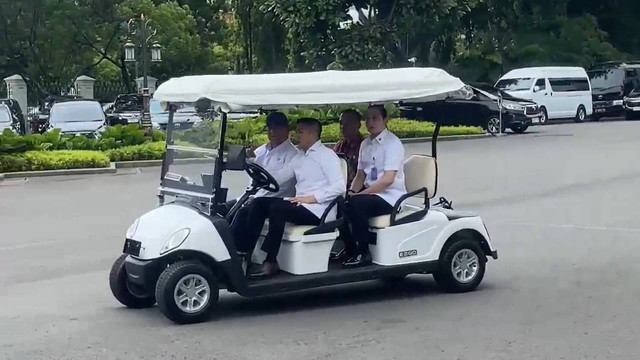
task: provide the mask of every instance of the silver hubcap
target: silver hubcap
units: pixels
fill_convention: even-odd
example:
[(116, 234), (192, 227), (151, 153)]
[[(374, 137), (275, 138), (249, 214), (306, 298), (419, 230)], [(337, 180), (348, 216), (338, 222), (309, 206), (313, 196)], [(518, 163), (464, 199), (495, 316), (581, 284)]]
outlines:
[(547, 113), (543, 112), (540, 120), (541, 123), (545, 123), (546, 121), (546, 114)]
[(210, 287), (205, 278), (197, 274), (190, 274), (183, 277), (177, 284), (174, 290), (174, 300), (177, 306), (185, 313), (195, 313), (201, 310), (205, 307), (209, 300), (211, 292)]
[(468, 283), (472, 281), (476, 276), (478, 272), (479, 266), (479, 260), (477, 255), (472, 250), (468, 249), (462, 249), (455, 254), (451, 265), (451, 270), (455, 279), (461, 283)]
[(498, 133), (499, 131), (499, 119), (493, 118), (491, 118), (488, 123), (487, 129), (489, 132), (490, 133)]
[(579, 112), (579, 118), (580, 120), (584, 120), (585, 116), (585, 114), (584, 110), (580, 109)]

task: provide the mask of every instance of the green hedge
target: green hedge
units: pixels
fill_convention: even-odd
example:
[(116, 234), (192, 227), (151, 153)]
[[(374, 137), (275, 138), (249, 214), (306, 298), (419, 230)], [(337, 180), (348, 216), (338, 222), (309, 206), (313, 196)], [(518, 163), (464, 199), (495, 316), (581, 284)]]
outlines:
[(29, 151), (21, 154), (7, 155), (0, 155), (0, 173), (22, 171), (31, 171), (88, 168), (104, 168), (110, 166), (110, 161), (105, 153), (97, 151), (78, 151), (74, 150), (68, 151), (64, 150), (62, 151)]
[(27, 151), (78, 150), (86, 150), (105, 151), (122, 147), (142, 144), (154, 141), (164, 141), (166, 137), (163, 131), (153, 130), (149, 137), (138, 125), (133, 124), (128, 126), (117, 125), (113, 127), (109, 127), (104, 130), (101, 137), (97, 139), (82, 136), (62, 135), (59, 130), (55, 129), (44, 134), (37, 134), (20, 136), (7, 129), (0, 136), (0, 154), (22, 153)]
[(106, 152), (109, 159), (114, 162), (125, 161), (152, 160), (158, 160), (162, 159), (165, 153), (165, 142), (154, 142), (141, 145), (130, 146), (117, 149), (110, 150)]

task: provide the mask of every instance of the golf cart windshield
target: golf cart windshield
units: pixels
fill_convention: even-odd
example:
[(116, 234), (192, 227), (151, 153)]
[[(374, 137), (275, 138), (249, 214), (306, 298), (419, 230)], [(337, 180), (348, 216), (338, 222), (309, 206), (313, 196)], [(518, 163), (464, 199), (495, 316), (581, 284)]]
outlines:
[[(440, 69), (411, 67), (413, 68), (352, 71), (329, 71), (301, 73), (249, 75), (213, 75), (191, 76), (170, 79), (161, 85), (154, 94), (154, 99), (168, 105), (170, 114), (167, 135), (167, 149), (161, 175), (160, 196), (180, 194), (193, 197), (208, 199), (218, 204), (226, 200), (226, 189), (221, 187), (222, 171), (232, 169), (243, 170), (244, 159), (240, 150), (225, 143), (228, 114), (234, 113), (302, 107), (319, 107), (325, 105), (359, 105), (413, 102), (425, 102), (455, 97), (468, 98), (471, 90), (457, 78)], [(206, 107), (222, 114), (219, 120), (211, 116), (202, 116), (203, 121), (191, 130), (177, 131), (173, 118), (179, 106), (206, 102)], [(227, 149), (230, 153), (228, 162), (222, 157)]]

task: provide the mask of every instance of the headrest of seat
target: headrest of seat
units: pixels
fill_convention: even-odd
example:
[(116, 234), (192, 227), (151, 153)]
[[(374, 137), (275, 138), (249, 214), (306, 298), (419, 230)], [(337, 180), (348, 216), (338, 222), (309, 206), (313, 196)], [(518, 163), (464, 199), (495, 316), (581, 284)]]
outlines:
[(424, 187), (428, 188), (428, 197), (431, 198), (435, 197), (437, 190), (437, 181), (438, 175), (437, 160), (431, 156), (425, 155), (411, 155), (404, 163), (404, 170), (405, 184), (407, 192), (412, 192)]

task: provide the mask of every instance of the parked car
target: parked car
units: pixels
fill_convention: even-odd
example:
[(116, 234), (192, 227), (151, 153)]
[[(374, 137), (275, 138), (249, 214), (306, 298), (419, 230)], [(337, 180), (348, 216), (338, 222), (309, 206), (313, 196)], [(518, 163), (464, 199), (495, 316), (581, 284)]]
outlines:
[(58, 102), (51, 107), (47, 130), (60, 129), (62, 134), (97, 136), (107, 126), (106, 116), (99, 102), (92, 100), (83, 100), (79, 101), (72, 101)]
[[(181, 106), (174, 114), (174, 128), (185, 129), (191, 128), (194, 125), (201, 122), (202, 118), (198, 114), (196, 108), (193, 106)], [(160, 101), (152, 99), (150, 103), (150, 112), (153, 125), (157, 128), (165, 130), (167, 126), (169, 118), (169, 112), (165, 109), (163, 107)]]
[(32, 118), (36, 124), (31, 125), (34, 127), (33, 132), (41, 132), (46, 131), (47, 126), (51, 108), (56, 103), (64, 101), (76, 100), (80, 100), (83, 98), (78, 95), (49, 95), (44, 99), (35, 113), (29, 110), (29, 114), (32, 114)]
[(500, 78), (495, 86), (513, 96), (533, 101), (539, 105), (543, 115), (541, 123), (545, 124), (548, 119), (560, 119), (573, 118), (577, 122), (582, 122), (589, 116), (593, 115), (593, 105), (590, 80), (584, 68), (576, 67), (538, 67), (534, 68), (523, 68), (512, 70)]
[(108, 117), (110, 125), (121, 124), (125, 125), (128, 124), (136, 124), (140, 122), (143, 110), (143, 98), (141, 94), (119, 94), (116, 98), (112, 106), (110, 106), (106, 113)]
[(0, 135), (4, 130), (9, 129), (16, 133), (20, 132), (15, 128), (14, 118), (12, 113), (8, 106), (0, 103)]
[(5, 105), (11, 113), (13, 127), (17, 132), (19, 134), (24, 135), (26, 131), (26, 124), (24, 116), (21, 108), (18, 102), (14, 99), (0, 99), (0, 105)]
[(640, 62), (611, 62), (594, 65), (588, 72), (592, 84), (594, 109), (594, 121), (604, 117), (614, 117), (621, 116), (625, 112), (624, 105), (624, 98), (630, 94), (635, 89), (640, 89)]
[(537, 105), (531, 101), (514, 97), (495, 88), (491, 88), (494, 94), (472, 86), (472, 94), (470, 98), (449, 98), (445, 100), (427, 103), (411, 104), (401, 104), (400, 109), (403, 117), (422, 121), (432, 121), (451, 126), (478, 126), (493, 134), (500, 132), (500, 114), (499, 99), (502, 94), (502, 130), (509, 129), (517, 133), (524, 133), (532, 123), (535, 118), (538, 123), (542, 115)]
[(624, 99), (625, 118), (628, 120), (636, 119), (640, 117), (640, 88), (632, 90)]

